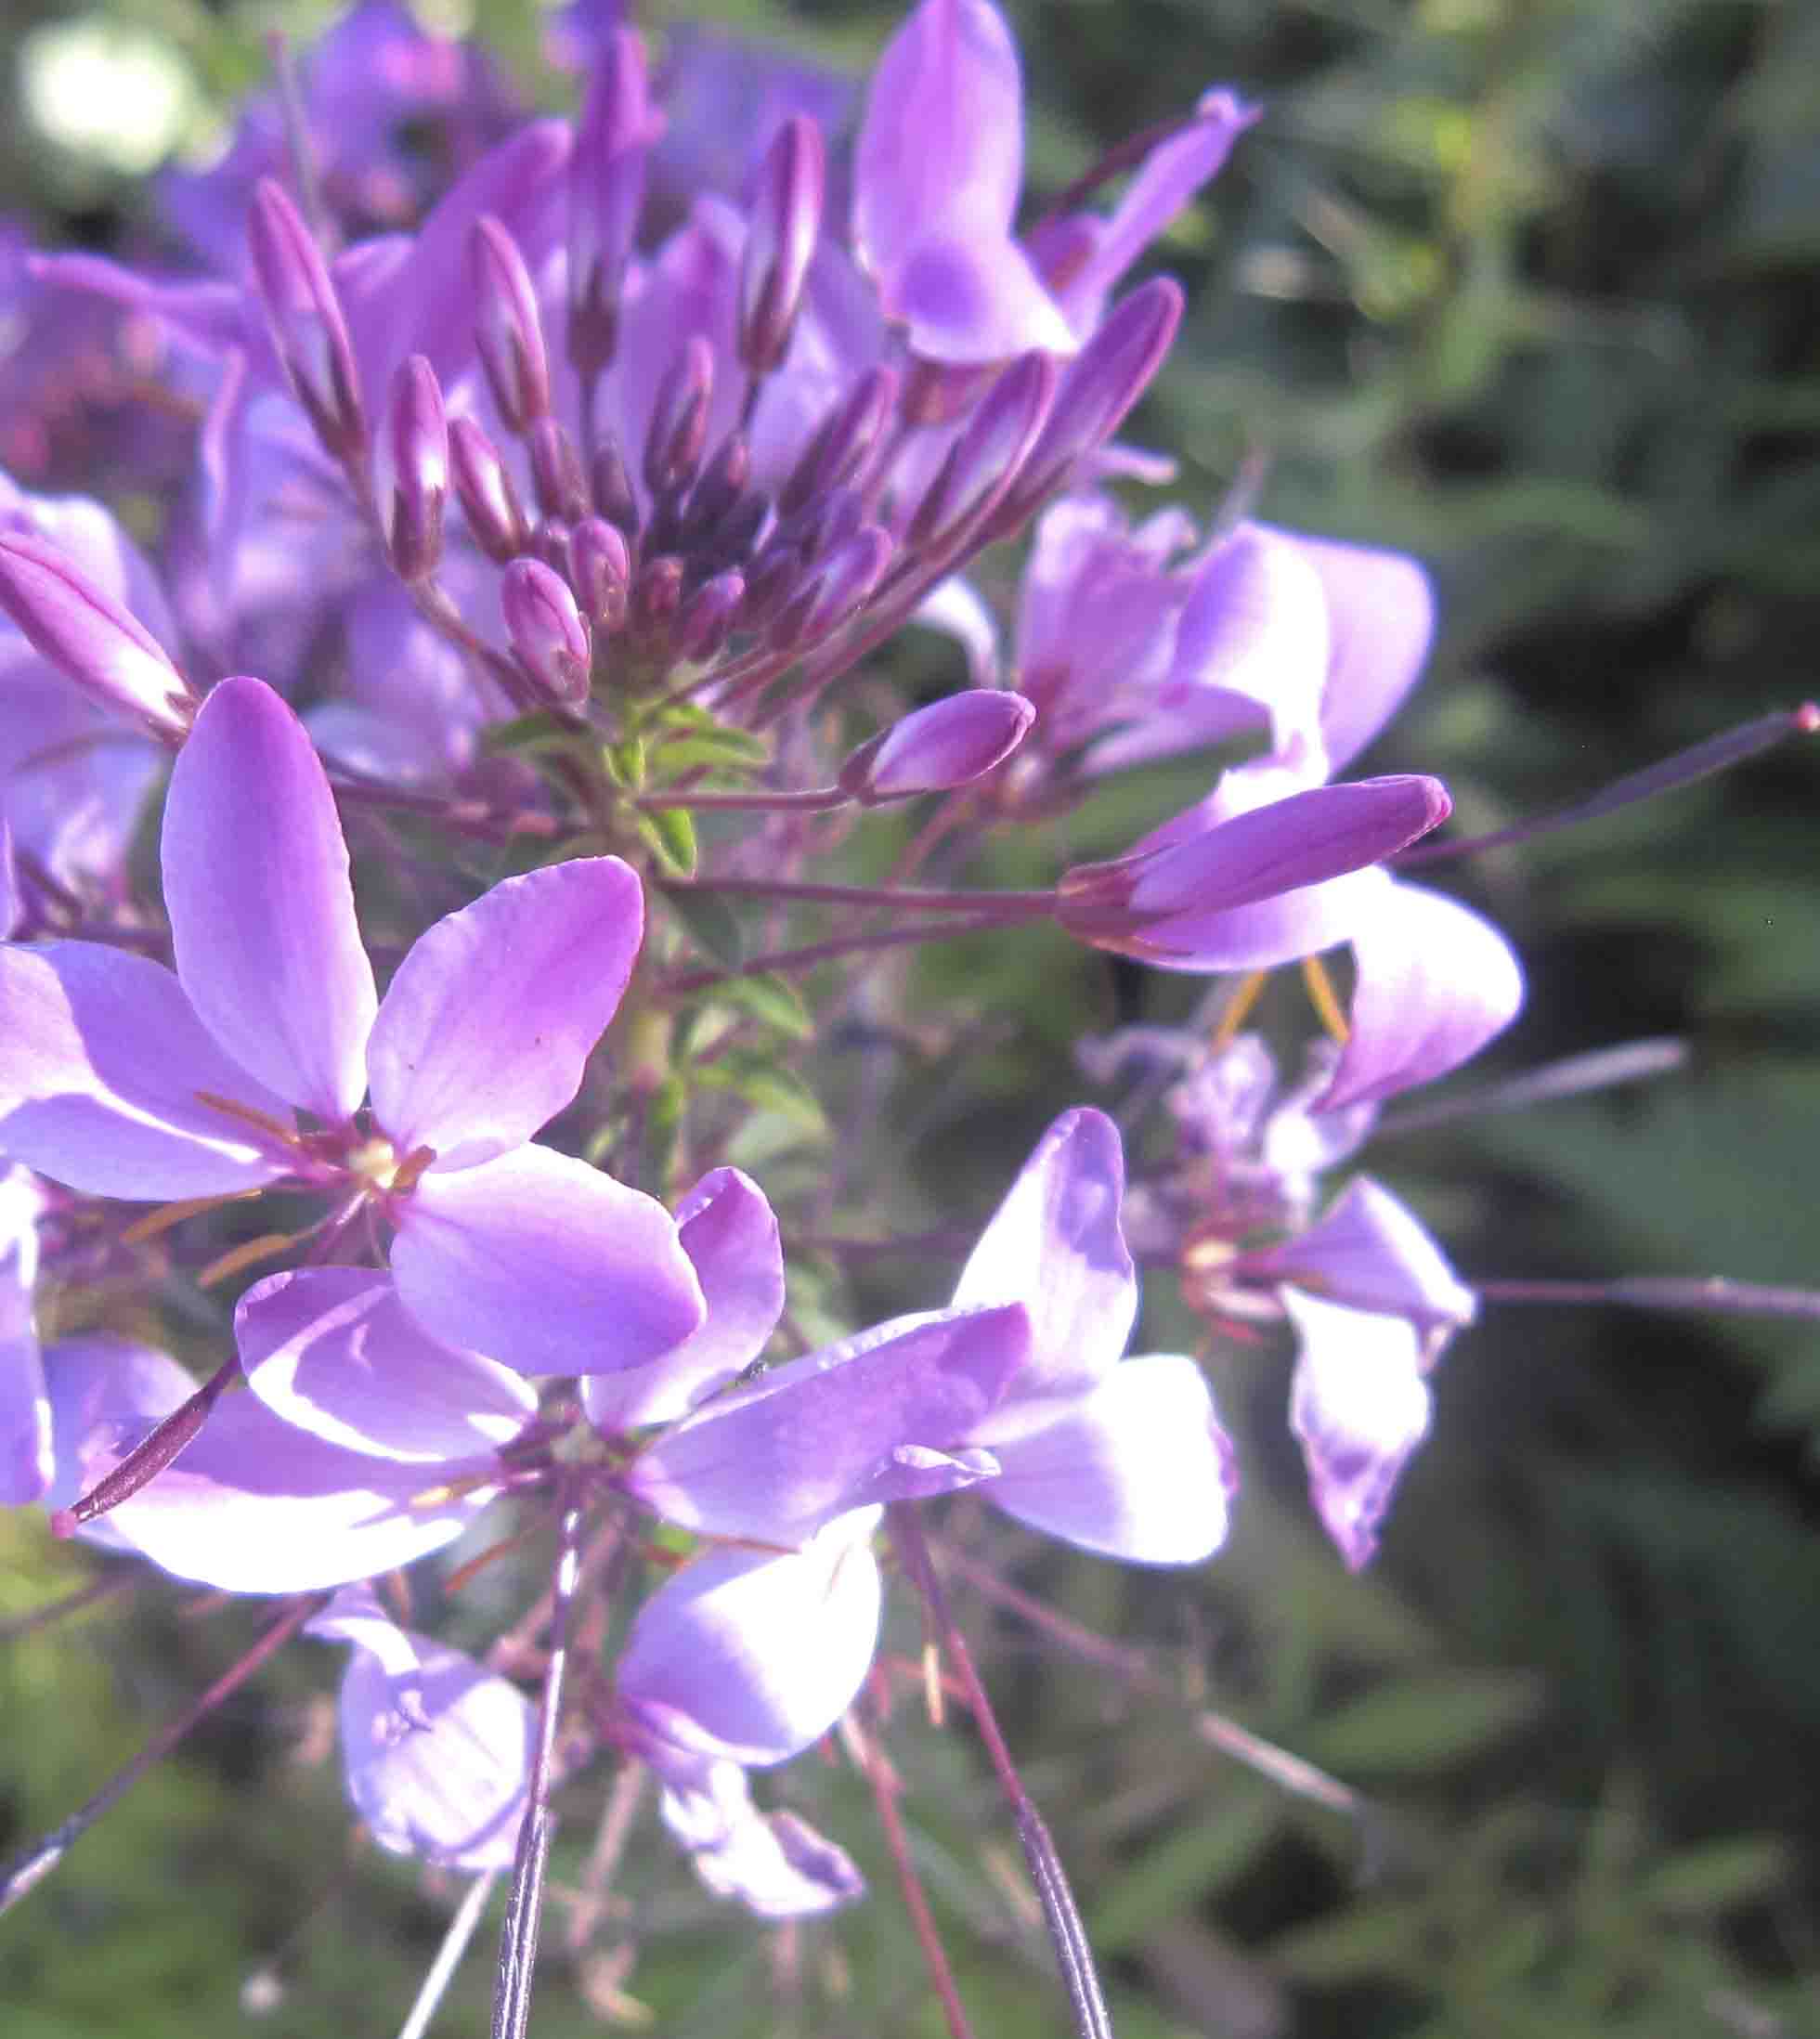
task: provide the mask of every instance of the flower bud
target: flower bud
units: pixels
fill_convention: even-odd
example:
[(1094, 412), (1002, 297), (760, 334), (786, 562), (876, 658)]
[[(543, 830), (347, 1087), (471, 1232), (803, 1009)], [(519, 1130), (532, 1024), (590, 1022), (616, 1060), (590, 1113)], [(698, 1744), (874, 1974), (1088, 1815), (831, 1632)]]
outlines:
[(1168, 278), (1154, 278), (1121, 300), (1074, 358), (1061, 381), (1045, 427), (1018, 478), (991, 518), (993, 534), (1001, 537), (1015, 529), (1046, 496), (1060, 486), (1079, 461), (1109, 439), (1147, 388), (1170, 347), (1180, 321), (1184, 301), (1180, 287)]
[(826, 177), (824, 143), (819, 128), (804, 115), (795, 113), (780, 126), (760, 168), (740, 269), (738, 342), (740, 359), (754, 375), (765, 375), (778, 366), (786, 351), (821, 223)]
[(745, 578), (735, 570), (720, 574), (707, 581), (684, 603), (674, 634), (674, 656), (688, 664), (704, 665), (712, 660), (724, 646), (734, 628), (746, 591)]
[(781, 609), (766, 638), (773, 650), (796, 650), (818, 642), (865, 603), (881, 578), (894, 550), (890, 535), (877, 526), (864, 526), (820, 564), (809, 582)]
[(560, 517), (541, 518), (531, 535), (528, 550), (531, 556), (540, 561), (562, 578), (568, 579), (571, 565), (571, 526)]
[(574, 523), (590, 513), (592, 505), (578, 453), (567, 432), (553, 416), (545, 415), (533, 423), (527, 440), (534, 484), (540, 508), (549, 515)]
[(875, 805), (965, 786), (991, 772), (1019, 747), (1035, 718), (1035, 707), (1022, 695), (1000, 690), (980, 689), (962, 692), (916, 711), (853, 750), (840, 769), (837, 782), (841, 791), (864, 805)]
[(904, 539), (905, 550), (940, 550), (992, 507), (1014, 483), (1018, 471), (1051, 409), (1060, 374), (1053, 357), (1032, 350), (998, 376), (953, 447), (913, 515)]
[(476, 309), (474, 332), (477, 348), (500, 416), (509, 431), (521, 435), (548, 411), (550, 397), (548, 364), (534, 286), (515, 240), (497, 218), (483, 214), (472, 227), (469, 247)]
[(604, 432), (592, 461), (592, 504), (601, 515), (629, 535), (636, 535), (640, 526), (640, 513), (636, 495), (621, 448), (615, 435)]
[(387, 556), (395, 571), (408, 583), (423, 579), (434, 572), (441, 554), (443, 519), (449, 475), (449, 439), (440, 386), (427, 358), (415, 354), (401, 363), (394, 375), (385, 418), (375, 446), (374, 493)]
[(751, 462), (750, 444), (745, 433), (735, 428), (724, 437), (703, 469), (689, 498), (684, 524), (685, 535), (690, 541), (703, 540), (739, 499), (749, 476)]
[(617, 345), (621, 289), (643, 201), (648, 151), (664, 131), (664, 118), (649, 101), (647, 71), (642, 44), (634, 32), (621, 28), (607, 38), (578, 127), (569, 175), (566, 352), (580, 375), (592, 378), (611, 360)]
[(1192, 815), (1178, 818), (1124, 857), (1065, 871), (1057, 890), (1056, 918), (1069, 932), (1097, 946), (1150, 956), (1188, 954), (1223, 914), (1374, 865), (1437, 825), (1450, 812), (1450, 799), (1439, 781), (1423, 775), (1397, 775), (1306, 790), (1195, 829)]
[(781, 514), (790, 517), (828, 490), (852, 481), (871, 453), (896, 404), (900, 381), (894, 370), (877, 366), (865, 371), (819, 425), (800, 455), (777, 500)]
[(248, 232), (254, 283), (282, 370), (323, 446), (336, 460), (346, 461), (365, 451), (367, 430), (357, 364), (334, 284), (310, 229), (277, 180), (265, 176), (256, 185), (249, 214)]
[(586, 701), (590, 689), (592, 649), (589, 633), (567, 583), (538, 559), (519, 558), (507, 566), (501, 584), (501, 613), (513, 650), (523, 671), (541, 695), (558, 707), (576, 708)]
[(644, 477), (655, 496), (670, 495), (687, 487), (696, 472), (706, 442), (709, 407), (713, 389), (713, 353), (708, 341), (697, 333), (689, 338), (664, 375), (653, 404), (644, 453)]
[(596, 515), (578, 523), (571, 537), (569, 578), (582, 613), (597, 635), (618, 630), (626, 621), (630, 567), (630, 551), (624, 536), (614, 525)]
[(644, 563), (630, 591), (630, 612), (631, 626), (640, 634), (650, 638), (667, 630), (681, 610), (684, 573), (683, 561), (672, 554), (664, 554)]
[(135, 720), (165, 743), (179, 743), (187, 734), (197, 706), (183, 679), (162, 646), (134, 616), (94, 585), (60, 550), (32, 534), (0, 531), (0, 604), (36, 651), (103, 708)]
[(449, 424), (450, 467), (455, 488), (474, 540), (489, 558), (501, 565), (517, 555), (527, 545), (527, 523), (508, 468), (486, 431), (473, 419), (460, 416)]

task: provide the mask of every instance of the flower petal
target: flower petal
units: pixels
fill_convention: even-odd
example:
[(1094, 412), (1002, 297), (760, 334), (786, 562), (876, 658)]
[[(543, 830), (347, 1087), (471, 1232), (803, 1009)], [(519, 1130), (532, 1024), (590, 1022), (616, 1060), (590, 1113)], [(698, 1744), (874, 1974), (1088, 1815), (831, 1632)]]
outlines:
[(1364, 1100), (1378, 1100), (1452, 1071), (1512, 1022), (1523, 1004), (1524, 981), (1517, 956), (1499, 930), (1484, 917), (1446, 895), (1399, 880), (1383, 890), (1372, 910), (1350, 933), (1358, 976), (1351, 1002), (1349, 1036), (1331, 1086), (1318, 1101), (1323, 1113)]
[(726, 1550), (708, 1552), (671, 1578), (646, 1602), (633, 1623), (618, 1668), (618, 1695), (629, 1738), (663, 1774), (678, 1756), (731, 1760), (748, 1767), (782, 1762), (817, 1740), (844, 1712), (864, 1682), (876, 1647), (882, 1600), (880, 1575), (869, 1543), (879, 1512), (866, 1509), (835, 1519), (800, 1551), (779, 1555)]
[(721, 1398), (668, 1432), (631, 1462), (620, 1479), (625, 1489), (665, 1519), (706, 1533), (780, 1543), (796, 1542), (840, 1513), (864, 1505), (951, 1490), (996, 1470), (991, 1455), (962, 1450), (1026, 1359), (1030, 1321), (1021, 1305), (951, 1311), (893, 1320), (774, 1370), (750, 1388)]
[(778, 1921), (820, 1915), (853, 1901), (864, 1893), (864, 1881), (849, 1856), (787, 1810), (763, 1814), (752, 1804), (745, 1771), (734, 1762), (705, 1762), (685, 1781), (668, 1783), (660, 1799), (660, 1813), (667, 1830), (689, 1856), (699, 1878), (714, 1895), (738, 1902), (759, 1916)]
[(23, 1505), (41, 1498), (54, 1476), (50, 1408), (33, 1319), (32, 1301), (39, 1260), (36, 1223), (45, 1201), (41, 1188), (26, 1168), (0, 1171), (0, 1505)]
[(199, 1016), (228, 1054), (288, 1100), (333, 1123), (348, 1119), (366, 1093), (365, 1047), (377, 1004), (371, 968), (360, 941), (344, 843), (332, 794), (306, 731), (283, 701), (257, 679), (222, 682), (205, 701), (173, 772), (162, 840), (164, 890), (179, 977)]
[(1433, 637), (1435, 612), (1433, 591), (1426, 573), (1416, 561), (1401, 553), (1294, 533), (1283, 533), (1319, 574), (1324, 593), (1331, 650), (1320, 722), (1330, 771), (1343, 771), (1388, 721), (1419, 679)]
[(1104, 1114), (1087, 1107), (1063, 1113), (1046, 1132), (969, 1256), (954, 1294), (955, 1308), (969, 1308), (1021, 1301), (1031, 1315), (1031, 1352), (997, 1417), (968, 1431), (969, 1441), (990, 1445), (1043, 1416), (1045, 1402), (1071, 1399), (1089, 1391), (1115, 1367), (1129, 1337), (1138, 1304), (1135, 1270), (1119, 1225), (1124, 1165), (1117, 1129)]
[(707, 1303), (707, 1318), (695, 1333), (648, 1366), (587, 1376), (582, 1386), (583, 1407), (594, 1427), (610, 1434), (653, 1422), (672, 1421), (730, 1381), (762, 1352), (784, 1310), (786, 1283), (777, 1220), (758, 1185), (735, 1168), (710, 1171), (683, 1199), (676, 1213), (681, 1242), (696, 1272)]
[[(126, 1501), (81, 1533), (93, 1540), (132, 1548), (172, 1575), (235, 1592), (280, 1593), (315, 1590), (376, 1575), (453, 1542), (493, 1496), (484, 1487), (455, 1498), (431, 1492), (422, 1468), (339, 1448), (281, 1422), (250, 1395), (225, 1396), (183, 1454)], [(60, 1343), (46, 1354), (58, 1475), (48, 1500), (66, 1507), (104, 1475), (192, 1392), (196, 1383), (162, 1354), (116, 1339), (98, 1336)]]
[(0, 1152), (86, 1194), (137, 1199), (184, 1198), (253, 1188), (289, 1172), (275, 1142), (249, 1139), (247, 1126), (202, 1100), (205, 1092), (286, 1120), (289, 1108), (224, 1054), (202, 1026), (175, 975), (147, 958), (90, 943), (60, 942), (35, 949), (0, 947), (0, 1036), (7, 1044), (0, 1083)]
[(510, 1868), (528, 1795), (537, 1734), (536, 1710), (516, 1688), (460, 1652), (386, 1622), (369, 1592), (341, 1594), (326, 1614), (309, 1623), (308, 1632), (354, 1644), (341, 1691), (339, 1714), (347, 1790), (355, 1810), (381, 1847), (448, 1867), (477, 1871)]
[(485, 1457), (514, 1438), (537, 1413), (537, 1396), (520, 1375), (475, 1353), (449, 1347), (429, 1337), (398, 1299), (389, 1276), (367, 1268), (317, 1267), (279, 1274), (250, 1288), (236, 1310), (235, 1326), (242, 1370), (254, 1394), (277, 1417), (334, 1445), (391, 1459), (433, 1463)]
[(500, 883), (469, 906), (436, 922), (417, 941), (397, 968), (373, 1026), (368, 1054), (375, 1121), (402, 1155), (427, 1145), (442, 1170), (473, 1167), (521, 1145), (577, 1095), (586, 1060), (619, 1003), (643, 936), (643, 897), (637, 876), (618, 858), (589, 858), (546, 867)]
[(1378, 1529), (1403, 1466), (1427, 1433), (1432, 1398), (1424, 1375), (1423, 1340), (1410, 1318), (1351, 1309), (1286, 1288), (1281, 1299), (1299, 1337), (1300, 1352), (1292, 1385), (1290, 1424), (1304, 1448), (1313, 1503), (1350, 1569), (1360, 1569), (1376, 1549)]
[(1227, 1533), (1229, 1500), (1237, 1485), (1233, 1448), (1218, 1422), (1205, 1379), (1192, 1359), (1178, 1356), (1146, 1356), (1126, 1360), (1071, 1412), (1041, 1431), (997, 1448), (1003, 1474), (983, 1488), (984, 1497), (1026, 1525), (1086, 1548), (1136, 1563), (1181, 1565), (1200, 1563), (1219, 1549)]
[(1434, 1239), (1409, 1208), (1370, 1176), (1356, 1177), (1316, 1225), (1276, 1246), (1242, 1255), (1237, 1266), (1247, 1279), (1268, 1279), (1298, 1285), (1354, 1309), (1408, 1317), (1430, 1339), (1473, 1321), (1477, 1299), (1452, 1270)]
[(478, 1167), (427, 1173), (399, 1209), (391, 1263), (399, 1296), (432, 1335), (531, 1373), (588, 1373), (643, 1364), (694, 1333), (705, 1318), (702, 1292), (670, 1214), (653, 1199), (568, 1156), (528, 1144)]

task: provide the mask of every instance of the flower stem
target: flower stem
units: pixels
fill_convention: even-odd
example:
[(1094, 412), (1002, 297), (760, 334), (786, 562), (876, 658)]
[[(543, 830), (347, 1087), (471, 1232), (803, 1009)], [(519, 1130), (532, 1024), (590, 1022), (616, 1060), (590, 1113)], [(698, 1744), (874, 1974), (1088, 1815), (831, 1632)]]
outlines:
[(708, 877), (668, 881), (671, 889), (786, 902), (838, 904), (916, 912), (962, 912), (990, 916), (994, 922), (1009, 922), (1048, 916), (1054, 909), (1056, 895), (1052, 890), (1023, 891), (955, 891), (810, 883), (738, 877)]
[(660, 981), (658, 991), (672, 996), (684, 995), (733, 978), (769, 973), (787, 974), (811, 969), (824, 962), (863, 951), (945, 940), (990, 930), (999, 923), (977, 915), (968, 918), (863, 931), (791, 950), (774, 951), (746, 959), (735, 968), (696, 970)]
[(1606, 1305), (1676, 1311), (1764, 1315), (1820, 1321), (1820, 1291), (1743, 1282), (1721, 1276), (1619, 1278), (1609, 1281), (1495, 1279), (1470, 1283), (1476, 1293), (1486, 1302), (1539, 1305)]
[(888, 1512), (892, 1536), (906, 1570), (921, 1594), (941, 1643), (960, 1682), (978, 1729), (1014, 1817), (1068, 1994), (1079, 2039), (1112, 2039), (1112, 2027), (1078, 1909), (1046, 1825), (1025, 1791), (964, 1639), (955, 1620), (912, 1506), (897, 1503)]

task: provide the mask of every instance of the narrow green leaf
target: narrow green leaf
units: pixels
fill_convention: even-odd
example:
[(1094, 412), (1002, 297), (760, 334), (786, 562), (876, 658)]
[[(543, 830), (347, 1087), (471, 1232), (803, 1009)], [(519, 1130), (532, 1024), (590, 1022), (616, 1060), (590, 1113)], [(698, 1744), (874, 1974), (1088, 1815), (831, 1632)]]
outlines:
[(744, 943), (740, 923), (731, 904), (723, 896), (682, 888), (659, 887), (658, 895), (696, 946), (712, 960), (729, 969), (737, 969), (744, 958)]
[(666, 875), (687, 878), (693, 876), (696, 867), (697, 847), (693, 819), (685, 809), (638, 811), (633, 818), (637, 834), (653, 852)]
[(728, 979), (706, 995), (713, 1003), (730, 1006), (770, 1027), (797, 1039), (808, 1039), (814, 1032), (814, 1020), (797, 991), (782, 977), (766, 974)]

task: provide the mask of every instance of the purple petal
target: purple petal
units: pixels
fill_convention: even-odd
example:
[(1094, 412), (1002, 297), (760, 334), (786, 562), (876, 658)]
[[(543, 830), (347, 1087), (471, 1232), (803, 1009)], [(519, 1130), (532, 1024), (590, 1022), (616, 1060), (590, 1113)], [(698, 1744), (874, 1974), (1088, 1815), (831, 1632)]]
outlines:
[(491, 1360), (431, 1340), (398, 1300), (389, 1276), (367, 1268), (320, 1267), (274, 1275), (249, 1290), (236, 1309), (235, 1329), (243, 1371), (252, 1390), (277, 1417), (334, 1445), (402, 1461), (435, 1462), (483, 1459), (516, 1436), (537, 1412), (537, 1396), (521, 1376)]
[(685, 1780), (668, 1783), (659, 1802), (665, 1828), (688, 1855), (704, 1886), (717, 1896), (737, 1902), (760, 1917), (779, 1921), (820, 1915), (854, 1901), (864, 1893), (864, 1881), (849, 1856), (787, 1810), (762, 1814), (752, 1804), (744, 1769), (733, 1762), (704, 1762)]
[(893, 1320), (775, 1370), (749, 1389), (721, 1398), (664, 1435), (628, 1466), (620, 1484), (636, 1499), (667, 1520), (710, 1534), (792, 1544), (846, 1510), (951, 1490), (996, 1470), (991, 1455), (963, 1448), (1004, 1394), (1028, 1351), (1029, 1319), (1020, 1305), (1003, 1308), (951, 1311)]
[(1431, 1399), (1424, 1375), (1423, 1339), (1409, 1318), (1350, 1309), (1286, 1288), (1281, 1299), (1299, 1337), (1300, 1352), (1292, 1385), (1291, 1425), (1305, 1449), (1314, 1506), (1351, 1569), (1359, 1569), (1376, 1549), (1377, 1531), (1402, 1468), (1428, 1431)]
[(964, 364), (1002, 360), (1032, 349), (1061, 354), (1072, 350), (1073, 335), (1023, 251), (1008, 236), (929, 235), (923, 236), (886, 281), (881, 293), (887, 315), (905, 325), (907, 341), (916, 354), (934, 360)]
[(226, 1051), (281, 1096), (334, 1124), (350, 1117), (366, 1092), (365, 1048), (377, 1004), (371, 968), (360, 942), (344, 842), (332, 794), (306, 731), (284, 701), (257, 679), (226, 680), (208, 696), (174, 769), (163, 826), (162, 870), (178, 972), (199, 1016)]
[(697, 1559), (664, 1584), (639, 1611), (618, 1668), (618, 1703), (634, 1746), (663, 1773), (676, 1756), (730, 1760), (748, 1767), (782, 1762), (817, 1740), (844, 1712), (864, 1680), (876, 1647), (882, 1597), (880, 1576), (869, 1544), (878, 1512), (867, 1508), (830, 1523), (800, 1552), (773, 1556), (743, 1551), (718, 1551)]
[(1087, 1549), (1137, 1563), (1179, 1565), (1202, 1563), (1223, 1544), (1236, 1476), (1233, 1448), (1217, 1421), (1210, 1391), (1196, 1363), (1181, 1356), (1149, 1356), (1125, 1360), (1091, 1395), (1049, 1427), (998, 1448), (1003, 1474), (982, 1489), (986, 1498), (1026, 1525)]
[(636, 874), (616, 858), (590, 858), (552, 865), (503, 882), (422, 935), (397, 968), (373, 1026), (368, 1054), (375, 1120), (401, 1155), (431, 1147), (439, 1171), (465, 1169), (519, 1147), (577, 1095), (585, 1062), (620, 1000), (643, 936), (643, 898)]
[(0, 948), (0, 1036), (7, 1043), (4, 1072), (0, 1074), (0, 1151), (84, 1194), (153, 1200), (226, 1193), (259, 1187), (288, 1173), (288, 1163), (274, 1141), (251, 1138), (246, 1124), (202, 1101), (205, 1092), (286, 1120), (288, 1107), (224, 1055), (198, 1020), (175, 975), (148, 959), (95, 944), (60, 942), (39, 949)]
[(1406, 1205), (1369, 1176), (1358, 1176), (1314, 1227), (1277, 1246), (1241, 1256), (1244, 1277), (1294, 1284), (1354, 1309), (1409, 1318), (1430, 1340), (1474, 1320), (1477, 1299), (1456, 1275), (1430, 1234)]
[(1514, 1020), (1523, 1004), (1524, 983), (1520, 964), (1506, 940), (1489, 921), (1448, 896), (1400, 880), (1383, 889), (1372, 912), (1351, 933), (1358, 975), (1350, 1010), (1350, 1034), (1331, 1087), (1318, 1102), (1322, 1112), (1386, 1097), (1447, 1073), (1475, 1054)]
[(25, 1168), (0, 1171), (0, 1505), (22, 1505), (40, 1499), (54, 1475), (50, 1408), (33, 1321), (32, 1302), (39, 1259), (36, 1222), (45, 1201), (42, 1188)]
[(0, 942), (9, 940), (20, 922), (21, 910), (11, 826), (5, 819), (0, 819)]
[(1387, 722), (1418, 680), (1433, 637), (1435, 611), (1432, 587), (1424, 569), (1408, 555), (1297, 534), (1284, 534), (1316, 570), (1324, 591), (1331, 649), (1326, 688), (1320, 709), (1321, 734), (1330, 770), (1342, 771)]
[(656, 1201), (571, 1157), (529, 1144), (488, 1163), (453, 1172), (432, 1169), (400, 1205), (391, 1263), (399, 1296), (426, 1329), (442, 1342), (483, 1352), (525, 1372), (576, 1374), (642, 1365), (694, 1333), (705, 1318), (702, 1292), (670, 1214)]
[(1201, 96), (1194, 123), (1150, 151), (1110, 218), (1091, 221), (1091, 252), (1057, 289), (1074, 331), (1084, 337), (1098, 322), (1107, 294), (1129, 267), (1223, 165), (1236, 139), (1259, 118), (1259, 110), (1249, 106), (1229, 90), (1215, 89)]
[(1080, 1107), (1060, 1116), (1044, 1135), (972, 1252), (954, 1295), (956, 1309), (1022, 1302), (1030, 1314), (1030, 1352), (997, 1418), (968, 1430), (970, 1441), (989, 1445), (1044, 1415), (1046, 1405), (1088, 1394), (1116, 1366), (1130, 1334), (1138, 1305), (1137, 1276), (1119, 1225), (1124, 1165), (1117, 1129), (1102, 1112)]
[(760, 1355), (783, 1312), (786, 1285), (777, 1220), (758, 1185), (735, 1168), (710, 1171), (683, 1199), (676, 1213), (680, 1240), (696, 1272), (706, 1301), (707, 1318), (692, 1336), (647, 1366), (587, 1376), (582, 1386), (583, 1407), (594, 1426), (608, 1435), (677, 1418), (723, 1385)]
[[(236, 1592), (280, 1593), (315, 1590), (370, 1577), (454, 1542), (492, 1496), (483, 1487), (456, 1498), (436, 1491), (423, 1468), (339, 1448), (281, 1422), (250, 1395), (226, 1396), (178, 1460), (82, 1535), (136, 1550), (173, 1576)], [(50, 1505), (71, 1506), (193, 1391), (196, 1383), (163, 1355), (111, 1338), (98, 1336), (62, 1343), (46, 1352), (58, 1471)]]
[(341, 1692), (339, 1714), (347, 1790), (354, 1808), (381, 1847), (447, 1867), (478, 1871), (510, 1868), (527, 1798), (537, 1734), (537, 1712), (516, 1688), (460, 1652), (388, 1622), (369, 1591), (344, 1591), (306, 1632), (354, 1645)]
[(985, 239), (1007, 237), (1016, 210), (1022, 172), (1021, 79), (1015, 43), (1004, 18), (984, 0), (923, 0), (884, 50), (875, 71), (855, 150), (853, 238), (863, 263), (882, 278), (893, 277), (918, 244), (932, 233), (956, 229)]
[(844, 792), (868, 805), (962, 786), (995, 769), (1020, 745), (1036, 715), (1034, 706), (1021, 695), (991, 688), (964, 690), (916, 710), (859, 747), (842, 764), (837, 782)]

